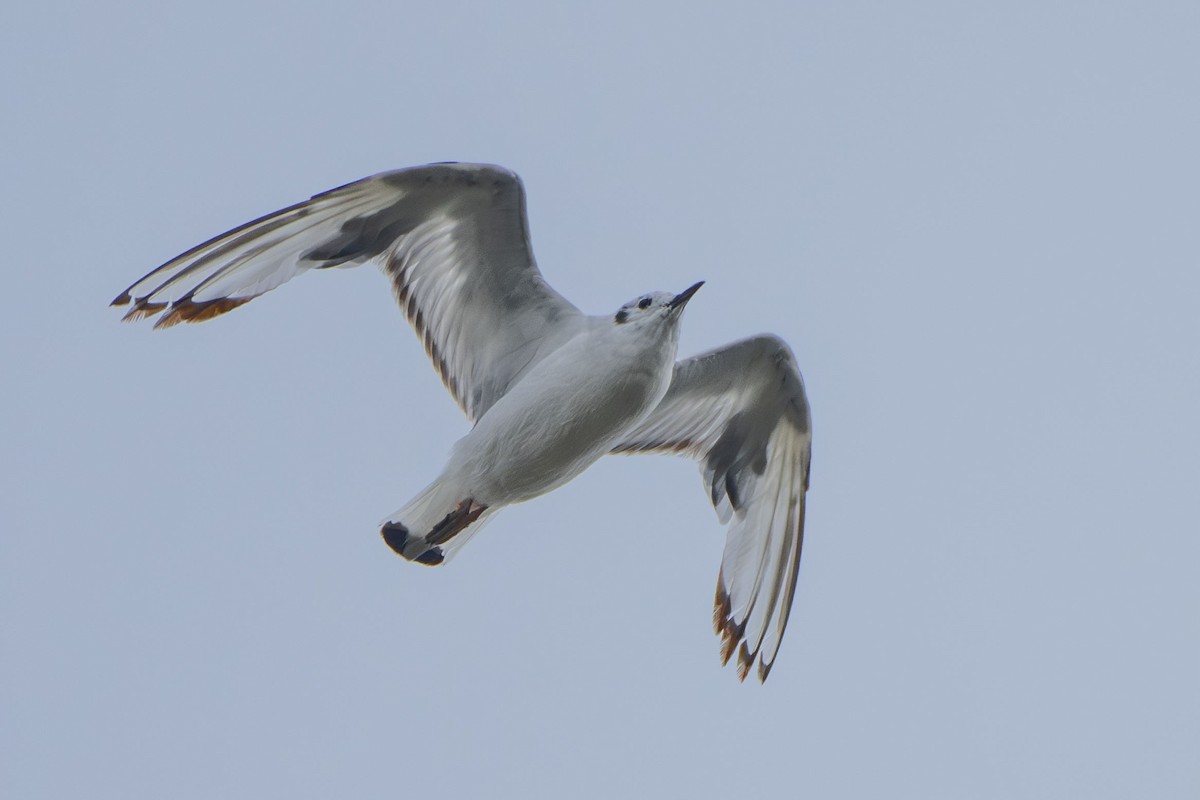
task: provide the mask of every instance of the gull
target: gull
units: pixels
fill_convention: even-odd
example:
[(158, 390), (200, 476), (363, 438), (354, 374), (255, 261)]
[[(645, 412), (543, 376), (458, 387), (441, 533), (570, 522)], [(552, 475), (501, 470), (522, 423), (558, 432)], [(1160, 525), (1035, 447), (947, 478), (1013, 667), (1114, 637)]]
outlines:
[(774, 663), (792, 606), (801, 554), (811, 446), (811, 420), (802, 377), (788, 345), (774, 335), (759, 335), (676, 362), (682, 312), (703, 281), (679, 293), (649, 292), (608, 314), (587, 316), (547, 284), (537, 267), (531, 249), (523, 184), (516, 174), (497, 165), (446, 162), (382, 173), (325, 192), (210, 239), (153, 270), (119, 295), (111, 305), (129, 306), (124, 321), (157, 316), (155, 328), (200, 322), (230, 311), (308, 271), (376, 264), (391, 281), (396, 298), (445, 385), (474, 427), (453, 446), (441, 475), (380, 525), (386, 545), (406, 559), (425, 565), (443, 564), (501, 508), (540, 496), (568, 482), (605, 454), (674, 453), (698, 460), (703, 484), (727, 535), (717, 583), (713, 618), (723, 665), (737, 652), (738, 677), (743, 681), (757, 659), (757, 677), (764, 682)]

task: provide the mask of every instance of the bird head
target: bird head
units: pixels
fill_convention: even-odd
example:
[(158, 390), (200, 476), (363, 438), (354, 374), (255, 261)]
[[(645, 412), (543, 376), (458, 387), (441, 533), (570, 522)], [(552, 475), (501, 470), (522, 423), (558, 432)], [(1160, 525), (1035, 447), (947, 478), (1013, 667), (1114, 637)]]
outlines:
[(670, 321), (677, 321), (687, 303), (704, 282), (700, 281), (678, 294), (659, 291), (642, 295), (622, 305), (613, 318), (615, 325), (632, 325), (639, 326)]

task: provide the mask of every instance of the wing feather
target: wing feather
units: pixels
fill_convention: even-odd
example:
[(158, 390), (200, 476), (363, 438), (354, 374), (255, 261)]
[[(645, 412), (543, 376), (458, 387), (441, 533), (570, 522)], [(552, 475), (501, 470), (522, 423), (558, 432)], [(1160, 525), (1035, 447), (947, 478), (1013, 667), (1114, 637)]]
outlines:
[(757, 659), (759, 680), (764, 680), (773, 665), (792, 607), (802, 546), (804, 513), (811, 452), (811, 420), (802, 377), (788, 347), (775, 336), (759, 336), (677, 363), (669, 391), (656, 409), (613, 450), (618, 453), (671, 452), (687, 454), (698, 460), (707, 491), (721, 522), (729, 527), (715, 594), (714, 627), (721, 640), (722, 664), (738, 653), (738, 677), (744, 679)]
[(376, 263), (392, 281), (396, 298), (449, 391), (471, 419), (478, 419), (531, 366), (585, 326), (583, 315), (545, 282), (536, 266), (530, 245), (523, 187), (515, 173), (487, 164), (439, 164), (385, 173), (341, 186), (212, 238), (153, 270), (114, 299), (113, 306), (131, 305), (124, 318), (131, 321), (159, 315), (155, 328), (206, 320), (232, 310), (308, 270)]

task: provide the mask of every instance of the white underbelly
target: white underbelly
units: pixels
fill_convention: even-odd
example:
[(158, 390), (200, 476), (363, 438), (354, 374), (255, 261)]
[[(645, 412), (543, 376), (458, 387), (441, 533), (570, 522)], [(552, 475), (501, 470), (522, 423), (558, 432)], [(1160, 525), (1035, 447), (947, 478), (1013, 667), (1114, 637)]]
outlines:
[(624, 370), (604, 377), (588, 370), (558, 370), (550, 381), (533, 374), (494, 405), (469, 434), (457, 443), (449, 467), (459, 473), (478, 502), (491, 506), (525, 501), (563, 485), (611, 450), (622, 435), (645, 416), (665, 391), (661, 378), (645, 369)]

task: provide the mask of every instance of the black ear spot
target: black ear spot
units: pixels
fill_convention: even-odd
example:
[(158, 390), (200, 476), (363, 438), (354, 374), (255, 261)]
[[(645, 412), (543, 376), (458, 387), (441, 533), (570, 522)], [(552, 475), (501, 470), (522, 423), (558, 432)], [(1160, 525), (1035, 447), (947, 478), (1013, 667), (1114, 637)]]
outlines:
[(645, 297), (638, 301), (638, 309), (644, 309), (648, 308), (651, 304), (651, 298)]
[(628, 310), (622, 309), (616, 313), (615, 318), (615, 322), (619, 324), (626, 322), (628, 318)]

